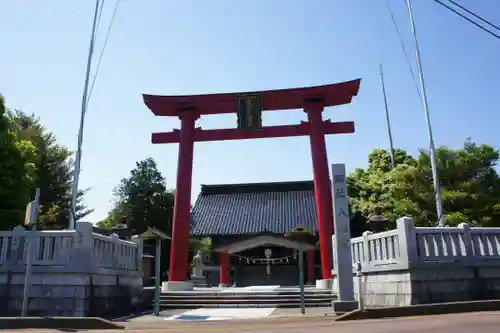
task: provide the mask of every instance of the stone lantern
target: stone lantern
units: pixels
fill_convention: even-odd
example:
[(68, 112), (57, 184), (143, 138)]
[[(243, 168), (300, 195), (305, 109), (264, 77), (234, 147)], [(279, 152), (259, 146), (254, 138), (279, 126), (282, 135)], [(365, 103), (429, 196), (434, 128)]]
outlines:
[(376, 207), (373, 214), (372, 214), (368, 217), (367, 222), (368, 230), (375, 233), (385, 231), (389, 228), (388, 224), (389, 220), (384, 216), (381, 213), (381, 209), (378, 207)]

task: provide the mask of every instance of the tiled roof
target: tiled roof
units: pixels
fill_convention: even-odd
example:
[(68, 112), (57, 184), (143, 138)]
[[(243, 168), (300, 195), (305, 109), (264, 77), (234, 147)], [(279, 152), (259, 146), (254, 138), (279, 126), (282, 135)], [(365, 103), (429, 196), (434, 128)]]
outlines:
[(243, 235), (267, 233), (283, 234), (299, 226), (315, 231), (317, 230), (317, 224), (313, 181), (300, 181), (298, 182), (264, 183), (217, 185), (202, 185), (201, 192), (191, 212), (191, 234), (199, 236), (226, 235)]

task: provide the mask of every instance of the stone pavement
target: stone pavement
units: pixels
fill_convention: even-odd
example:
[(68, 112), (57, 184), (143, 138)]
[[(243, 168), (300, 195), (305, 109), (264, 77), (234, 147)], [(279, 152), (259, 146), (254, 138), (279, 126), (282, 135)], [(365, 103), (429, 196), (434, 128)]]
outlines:
[[(128, 333), (151, 332), (181, 332), (186, 333), (235, 332), (270, 333), (294, 333), (305, 332), (324, 333), (328, 332), (343, 333), (397, 333), (402, 332), (415, 333), (419, 332), (434, 333), (468, 333), (472, 332), (491, 333), (498, 333), (500, 325), (500, 312), (495, 312), (476, 313), (414, 317), (404, 318), (346, 322), (333, 322), (331, 316), (305, 317), (269, 317), (265, 319), (253, 320), (232, 320), (207, 322), (167, 321), (136, 322), (127, 324), (126, 330), (113, 330), (93, 331), (93, 333), (115, 333), (119, 332)], [(46, 333), (58, 331), (44, 330), (26, 330), (30, 332)]]
[[(301, 316), (299, 308), (277, 308), (271, 315), (271, 317), (290, 317)], [(330, 307), (309, 307), (311, 308), (306, 308), (306, 316), (317, 316), (326, 315), (333, 316), (332, 308)]]
[[(262, 319), (272, 317), (290, 317), (301, 316), (299, 308), (285, 308), (267, 309), (271, 311), (263, 311), (266, 313), (259, 313), (259, 310), (268, 310), (263, 308), (251, 308), (247, 309), (243, 308), (220, 308), (216, 309), (206, 308), (200, 308), (195, 310), (177, 309), (165, 310), (160, 312), (160, 318), (150, 314), (135, 317), (128, 320), (126, 322), (135, 323), (151, 323), (157, 321), (163, 322), (166, 318), (176, 317), (182, 315), (190, 317), (191, 316), (202, 316), (206, 315), (215, 316), (212, 320), (219, 320), (223, 317), (227, 316), (229, 320), (242, 319)], [(333, 315), (332, 308), (330, 307), (312, 307), (306, 309), (306, 316), (318, 316)], [(248, 315), (244, 314), (248, 311)], [(199, 318), (200, 321), (203, 318)], [(187, 320), (183, 320), (184, 323)]]

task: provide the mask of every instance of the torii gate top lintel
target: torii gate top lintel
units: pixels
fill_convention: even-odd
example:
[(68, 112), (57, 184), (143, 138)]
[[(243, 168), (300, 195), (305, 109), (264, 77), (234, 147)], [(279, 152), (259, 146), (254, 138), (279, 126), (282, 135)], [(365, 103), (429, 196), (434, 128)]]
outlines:
[(179, 116), (181, 110), (195, 108), (200, 115), (209, 115), (231, 113), (235, 113), (237, 108), (237, 97), (243, 95), (258, 95), (260, 98), (260, 106), (262, 111), (277, 110), (290, 110), (303, 108), (306, 101), (312, 99), (317, 99), (321, 100), (324, 107), (346, 104), (351, 102), (352, 97), (357, 95), (360, 83), (360, 79), (333, 84), (300, 88), (283, 89), (251, 92), (229, 93), (198, 95), (183, 95), (169, 96), (153, 95), (143, 94), (143, 100), (147, 107), (157, 116)]

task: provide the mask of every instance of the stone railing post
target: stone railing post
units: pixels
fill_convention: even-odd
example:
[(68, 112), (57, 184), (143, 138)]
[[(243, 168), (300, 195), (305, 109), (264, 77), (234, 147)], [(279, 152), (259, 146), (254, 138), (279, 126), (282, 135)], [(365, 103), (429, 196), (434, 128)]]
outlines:
[(26, 230), (21, 226), (17, 226), (12, 230), (13, 234), (11, 246), (11, 252), (9, 260), (10, 265), (24, 265), (24, 255), (27, 238)]
[(410, 268), (410, 266), (418, 260), (418, 247), (416, 231), (413, 221), (412, 217), (402, 217), (397, 220), (397, 224), (399, 247), (399, 259), (401, 264), (406, 268)]
[(362, 233), (363, 241), (363, 258), (359, 260), (361, 264), (361, 265), (370, 263), (372, 257), (370, 252), (369, 241), (369, 236), (373, 234), (374, 233), (370, 231), (366, 231)]
[(92, 268), (93, 263), (94, 259), (94, 244), (92, 232), (93, 232), (93, 225), (89, 222), (77, 222), (75, 230), (74, 253), (75, 260), (73, 260), (73, 264), (81, 271), (85, 272), (89, 272)]
[(134, 268), (139, 271), (142, 270), (143, 250), (143, 240), (140, 236), (136, 235), (132, 237), (132, 241), (137, 245), (137, 248), (135, 262), (135, 266)]
[(118, 255), (119, 241), (119, 235), (115, 233), (113, 233), (112, 235), (111, 233), (112, 248), (112, 252), (110, 260), (111, 260), (111, 268), (121, 268), (121, 259)]
[[(460, 223), (457, 227), (463, 229), (463, 239), (462, 237), (463, 245), (464, 253), (463, 253), (466, 257), (466, 261), (471, 261), (475, 259), (476, 250), (480, 250), (474, 248), (474, 243), (472, 237), (471, 229), (468, 223)], [(456, 244), (461, 247), (461, 244)]]

